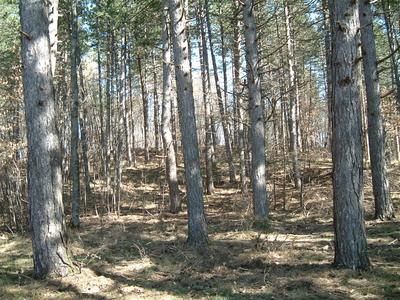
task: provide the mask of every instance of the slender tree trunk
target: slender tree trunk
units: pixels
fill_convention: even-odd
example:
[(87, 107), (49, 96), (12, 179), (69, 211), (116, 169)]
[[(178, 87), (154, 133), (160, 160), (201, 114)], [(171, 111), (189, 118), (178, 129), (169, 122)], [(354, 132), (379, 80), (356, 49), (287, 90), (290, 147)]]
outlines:
[(22, 45), (23, 83), (28, 145), (28, 190), (29, 212), (32, 242), (34, 269), (34, 277), (39, 278), (66, 276), (69, 272), (69, 259), (67, 253), (67, 240), (62, 198), (62, 180), (60, 143), (56, 125), (55, 100), (52, 73), (50, 44), (49, 39), (49, 30), (48, 9), (44, 2), (32, 0), (20, 0), (21, 31), (27, 34), (21, 37)]
[(96, 18), (97, 38), (97, 46), (96, 44), (97, 56), (98, 78), (98, 98), (99, 104), (100, 124), (101, 154), (103, 169), (103, 176), (106, 176), (106, 167), (105, 162), (106, 148), (104, 130), (104, 118), (103, 97), (102, 78), (101, 57), (100, 40), (99, 25), (98, 18)]
[(262, 97), (261, 96), (261, 86), (258, 65), (259, 60), (258, 55), (256, 32), (256, 26), (255, 19), (253, 14), (255, 5), (253, 0), (245, 0), (243, 12), (243, 16), (245, 31), (244, 30), (246, 49), (246, 58), (248, 66), (247, 76), (248, 80), (250, 108), (251, 128), (251, 145), (252, 165), (251, 172), (252, 180), (254, 215), (260, 219), (267, 219), (268, 215), (266, 180), (265, 134), (264, 133), (264, 122)]
[(49, 24), (49, 33), (50, 49), (51, 53), (50, 54), (52, 75), (55, 76), (56, 74), (56, 56), (58, 47), (58, 35), (57, 37), (58, 29), (58, 9), (59, 1), (57, 0), (51, 0), (47, 1), (49, 7), (48, 10), (49, 16), (48, 14)]
[(80, 221), (79, 217), (80, 211), (80, 175), (79, 152), (79, 91), (77, 67), (79, 59), (78, 29), (78, 23), (76, 9), (77, 11), (77, 0), (72, 0), (71, 15), (71, 87), (72, 93), (71, 116), (71, 168), (72, 184), (71, 199), (72, 203), (71, 220), (71, 224), (76, 228), (80, 226)]
[(188, 215), (188, 243), (198, 248), (202, 248), (206, 245), (208, 240), (204, 210), (202, 184), (200, 169), (199, 152), (197, 136), (192, 78), (190, 72), (190, 67), (188, 47), (186, 16), (180, 0), (168, 0), (173, 30), (172, 34), (173, 38), (174, 52), (175, 71), (179, 103), (180, 119), (184, 159), (187, 197)]
[(396, 41), (399, 47), (396, 36), (393, 31), (393, 24), (388, 12), (390, 5), (387, 0), (381, 0), (382, 7), (385, 24), (386, 33), (388, 40), (389, 48), (391, 52), (395, 54), (391, 55), (392, 78), (393, 84), (396, 89), (396, 100), (399, 110), (400, 108), (400, 77), (398, 59), (399, 56), (394, 53), (396, 50)]
[(129, 67), (128, 71), (129, 101), (129, 113), (127, 117), (130, 121), (131, 127), (130, 125), (130, 129), (131, 139), (130, 137), (131, 142), (132, 152), (132, 156), (133, 166), (136, 166), (136, 160), (135, 139), (135, 122), (133, 118), (133, 93), (132, 88), (133, 90), (132, 83), (132, 73), (131, 58), (130, 54), (131, 52), (131, 48), (129, 48), (128, 55), (128, 63)]
[(121, 56), (121, 62), (123, 70), (122, 83), (123, 87), (122, 88), (122, 98), (123, 96), (122, 103), (123, 116), (124, 134), (124, 138), (126, 147), (126, 151), (128, 155), (128, 162), (130, 166), (132, 163), (132, 149), (131, 132), (131, 128), (129, 118), (130, 114), (129, 113), (129, 102), (127, 97), (128, 87), (128, 79), (127, 70), (128, 66), (127, 55), (128, 50), (127, 47), (127, 38), (126, 27), (123, 30), (123, 46)]
[(106, 191), (105, 195), (107, 207), (107, 212), (110, 213), (110, 197), (111, 191), (110, 193), (111, 183), (110, 171), (111, 153), (111, 110), (111, 84), (112, 86), (111, 77), (111, 61), (110, 57), (111, 49), (111, 44), (110, 35), (109, 33), (107, 41), (108, 43), (107, 47), (108, 51), (107, 55), (106, 78), (106, 116), (105, 147), (106, 159), (105, 163)]
[(200, 34), (199, 43), (199, 53), (201, 68), (202, 87), (204, 108), (205, 128), (205, 147), (206, 169), (206, 190), (209, 195), (214, 193), (214, 186), (213, 163), (213, 153), (212, 130), (210, 117), (211, 113), (210, 92), (210, 79), (208, 75), (209, 66), (207, 45), (206, 44), (206, 39), (203, 20), (204, 16), (204, 12), (202, 7), (200, 4), (199, 7), (197, 17), (197, 21)]
[(359, 29), (358, 0), (334, 1), (330, 7), (334, 23), (334, 35), (332, 56), (333, 76), (333, 131), (332, 140), (334, 205), (335, 255), (334, 263), (338, 266), (355, 269), (367, 269), (370, 264), (367, 252), (367, 245), (363, 211), (363, 168), (361, 111), (359, 89), (360, 91), (360, 61), (358, 48), (359, 38), (358, 33)]
[(208, 6), (209, 8), (208, 0), (205, 0), (206, 21), (210, 51), (212, 60), (214, 76), (217, 93), (219, 111), (221, 116), (221, 122), (223, 130), (225, 146), (225, 149), (229, 166), (229, 174), (230, 182), (236, 182), (235, 167), (233, 161), (232, 151), (231, 146), (229, 133), (228, 129), (226, 113), (224, 107), (219, 79), (217, 63), (214, 51), (212, 36), (211, 24), (209, 16), (209, 11)]
[[(84, 173), (85, 193), (85, 205), (86, 203), (86, 197), (91, 194), (90, 181), (90, 174), (89, 170), (90, 170), (88, 154), (89, 150), (88, 141), (87, 121), (88, 123), (87, 113), (87, 109), (85, 105), (85, 99), (86, 95), (84, 85), (83, 69), (81, 64), (80, 53), (78, 59), (79, 63), (79, 70), (80, 88), (81, 102), (83, 106), (82, 112), (82, 116), (79, 120), (81, 136), (81, 140), (82, 156)], [(85, 207), (86, 210), (86, 204)]]
[(160, 150), (160, 136), (159, 115), (159, 104), (157, 88), (157, 74), (156, 65), (155, 54), (153, 54), (153, 94), (154, 114), (154, 120), (155, 140), (155, 146), (156, 150)]
[(141, 90), (142, 94), (143, 110), (143, 126), (144, 136), (145, 158), (145, 163), (149, 162), (150, 157), (149, 156), (148, 132), (149, 123), (148, 116), (148, 96), (145, 79), (145, 70), (143, 70), (142, 65), (142, 59), (143, 58), (139, 57), (137, 59), (139, 71)]
[(289, 144), (289, 151), (291, 156), (293, 172), (293, 176), (295, 187), (299, 188), (301, 183), (300, 180), (300, 176), (298, 160), (298, 153), (297, 132), (298, 134), (297, 125), (297, 117), (296, 108), (297, 104), (296, 89), (294, 63), (294, 55), (291, 32), (290, 14), (288, 2), (285, 2), (285, 14), (286, 34), (288, 55), (289, 73), (289, 113), (288, 124), (290, 133)]
[(332, 72), (332, 60), (331, 53), (332, 48), (331, 25), (331, 21), (328, 8), (327, 0), (323, 0), (322, 9), (324, 20), (324, 36), (325, 56), (325, 60), (326, 66), (325, 70), (326, 74), (326, 95), (328, 110), (328, 143), (327, 147), (331, 149), (332, 131)]
[(375, 218), (381, 220), (394, 218), (394, 211), (390, 195), (386, 169), (384, 131), (381, 113), (381, 107), (380, 90), (377, 67), (377, 61), (375, 39), (373, 29), (373, 17), (371, 9), (371, 5), (369, 1), (361, 0), (359, 4), (360, 23), (365, 83), (366, 87), (368, 124), (368, 131), (372, 178), (375, 203)]
[[(233, 66), (234, 70), (233, 74), (234, 84), (234, 97), (236, 104), (237, 109), (236, 114), (237, 125), (238, 131), (238, 148), (240, 164), (240, 173), (241, 193), (247, 193), (246, 176), (246, 164), (245, 160), (244, 137), (244, 114), (242, 106), (242, 91), (240, 79), (240, 44), (241, 40), (240, 35), (240, 29), (241, 25), (239, 20), (236, 17), (233, 23), (234, 33), (233, 56)], [(240, 10), (240, 5), (238, 0), (234, 0), (235, 10)]]
[(170, 213), (178, 213), (181, 209), (181, 202), (179, 192), (175, 151), (173, 141), (171, 130), (171, 99), (172, 89), (171, 66), (170, 34), (169, 30), (170, 21), (168, 11), (168, 7), (164, 8), (162, 39), (163, 41), (163, 87), (162, 110), (162, 133), (164, 149), (166, 154), (166, 175), (169, 187), (170, 207)]

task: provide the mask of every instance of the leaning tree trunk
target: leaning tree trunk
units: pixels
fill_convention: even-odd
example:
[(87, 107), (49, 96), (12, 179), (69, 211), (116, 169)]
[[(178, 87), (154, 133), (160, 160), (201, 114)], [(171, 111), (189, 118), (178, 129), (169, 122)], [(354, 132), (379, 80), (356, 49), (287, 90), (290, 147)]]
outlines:
[(166, 6), (163, 18), (163, 31), (162, 35), (163, 45), (163, 87), (162, 110), (162, 131), (163, 143), (166, 156), (166, 175), (169, 187), (170, 207), (170, 213), (178, 213), (181, 209), (181, 204), (179, 192), (175, 151), (171, 129), (171, 96), (172, 92), (171, 65), (170, 34), (169, 30), (170, 26), (170, 22), (168, 14), (168, 9)]
[(362, 140), (361, 108), (360, 101), (360, 60), (358, 48), (359, 38), (358, 32), (359, 30), (358, 1), (348, 0), (330, 2), (331, 15), (334, 19), (332, 60), (333, 72), (333, 123), (332, 146), (333, 168), (334, 210), (335, 252), (334, 264), (338, 266), (355, 269), (367, 269), (370, 264), (367, 252), (367, 245), (363, 211), (363, 163)]
[(207, 232), (204, 211), (202, 184), (200, 169), (199, 152), (198, 144), (192, 81), (190, 70), (188, 47), (186, 16), (185, 12), (180, 0), (168, 0), (172, 25), (172, 31), (174, 50), (174, 54), (175, 70), (180, 118), (182, 140), (184, 157), (186, 186), (187, 192), (188, 220), (188, 244), (201, 248), (207, 244)]
[(34, 267), (34, 277), (41, 278), (59, 276), (66, 276), (69, 272), (69, 260), (66, 248), (67, 241), (62, 198), (62, 181), (60, 143), (56, 127), (56, 121), (55, 102), (50, 54), (48, 10), (44, 2), (32, 0), (20, 0), (20, 9), (22, 41), (23, 83), (27, 131), (28, 153), (28, 195)]
[(73, 0), (71, 4), (72, 5), (71, 18), (71, 84), (72, 94), (71, 117), (71, 161), (70, 159), (71, 167), (72, 184), (71, 199), (72, 204), (71, 221), (72, 226), (76, 227), (80, 226), (79, 214), (80, 186), (80, 179), (79, 148), (79, 91), (77, 65), (79, 60), (78, 56), (79, 54), (77, 16), (76, 12), (77, 8), (77, 0)]
[(244, 30), (246, 49), (246, 58), (248, 67), (247, 74), (248, 80), (251, 128), (251, 169), (253, 196), (254, 213), (257, 218), (262, 219), (266, 219), (268, 215), (266, 180), (266, 167), (265, 144), (263, 106), (261, 94), (261, 87), (260, 78), (258, 70), (259, 63), (257, 44), (255, 19), (253, 14), (254, 4), (254, 0), (246, 0), (244, 3), (243, 16), (245, 31)]
[(365, 0), (359, 1), (359, 8), (361, 32), (361, 36), (365, 84), (366, 85), (367, 107), (368, 133), (373, 187), (375, 205), (375, 218), (381, 220), (394, 218), (394, 210), (390, 196), (386, 167), (385, 154), (384, 130), (382, 120), (380, 105), (381, 101), (380, 96), (380, 89), (378, 76), (375, 40), (373, 29), (373, 17), (370, 2)]

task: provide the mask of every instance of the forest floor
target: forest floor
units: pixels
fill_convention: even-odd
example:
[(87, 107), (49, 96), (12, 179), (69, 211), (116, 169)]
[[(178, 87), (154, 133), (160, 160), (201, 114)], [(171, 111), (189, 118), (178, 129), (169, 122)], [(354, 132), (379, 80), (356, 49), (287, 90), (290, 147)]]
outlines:
[[(367, 171), (365, 179), (366, 223), (370, 256), (373, 267), (368, 271), (358, 272), (333, 268), (332, 192), (330, 176), (330, 166), (328, 161), (315, 161), (307, 167), (307, 182), (303, 191), (304, 210), (299, 207), (299, 194), (288, 182), (283, 193), (283, 174), (274, 173), (275, 190), (270, 184), (270, 220), (268, 224), (257, 224), (251, 220), (250, 195), (242, 196), (237, 186), (222, 182), (226, 178), (220, 178), (214, 195), (205, 197), (205, 203), (210, 241), (208, 251), (199, 253), (185, 245), (187, 215), (185, 211), (175, 215), (167, 213), (167, 191), (161, 162), (157, 161), (147, 164), (140, 163), (135, 167), (124, 168), (121, 198), (121, 216), (87, 214), (81, 218), (82, 226), (79, 230), (70, 230), (70, 248), (76, 261), (81, 267), (75, 274), (62, 279), (37, 281), (32, 279), (31, 243), (29, 237), (0, 233), (0, 299), (190, 299), (400, 299), (400, 222), (379, 222), (371, 220), (373, 204), (370, 179)], [(390, 168), (392, 195), (399, 217), (400, 199), (399, 164)], [(100, 203), (103, 183), (95, 180), (92, 194), (88, 200), (88, 211), (92, 212), (94, 200)], [(283, 198), (286, 198), (286, 210), (283, 209)]]

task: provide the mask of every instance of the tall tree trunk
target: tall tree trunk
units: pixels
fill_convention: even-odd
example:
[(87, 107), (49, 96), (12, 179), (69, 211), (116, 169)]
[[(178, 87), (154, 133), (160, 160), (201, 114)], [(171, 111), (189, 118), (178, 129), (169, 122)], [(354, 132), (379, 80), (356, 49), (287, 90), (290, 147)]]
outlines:
[(214, 193), (214, 186), (213, 163), (213, 153), (214, 151), (212, 139), (212, 130), (210, 116), (211, 116), (210, 89), (210, 80), (208, 72), (209, 68), (208, 52), (206, 43), (206, 39), (203, 20), (204, 16), (203, 6), (199, 5), (197, 17), (197, 21), (200, 34), (199, 43), (199, 53), (201, 69), (202, 87), (203, 98), (204, 108), (205, 134), (205, 147), (206, 169), (206, 190), (209, 195)]
[(148, 127), (149, 123), (148, 116), (148, 96), (145, 79), (145, 70), (143, 70), (142, 65), (142, 59), (143, 58), (139, 57), (137, 59), (139, 72), (141, 89), (143, 106), (143, 130), (144, 136), (145, 158), (145, 163), (149, 162), (149, 153), (148, 134)]
[(396, 89), (396, 100), (399, 110), (400, 108), (400, 77), (398, 59), (399, 55), (394, 52), (399, 49), (395, 47), (399, 45), (395, 33), (394, 33), (392, 21), (389, 14), (389, 10), (390, 5), (387, 0), (381, 0), (382, 7), (385, 24), (386, 33), (388, 40), (389, 48), (392, 54), (391, 56), (392, 78), (393, 84)]
[(232, 151), (230, 142), (230, 138), (228, 129), (226, 113), (224, 107), (220, 84), (219, 79), (217, 63), (214, 51), (214, 47), (213, 43), (212, 36), (211, 24), (209, 14), (209, 7), (208, 0), (205, 0), (206, 21), (208, 36), (210, 51), (212, 60), (214, 76), (217, 94), (219, 111), (221, 116), (221, 121), (224, 137), (225, 148), (228, 162), (229, 166), (229, 174), (230, 182), (236, 182), (235, 167), (233, 161)]
[(327, 0), (323, 0), (322, 5), (322, 9), (324, 20), (324, 35), (325, 57), (325, 62), (326, 66), (325, 70), (326, 74), (326, 95), (328, 110), (328, 143), (327, 147), (331, 149), (331, 145), (332, 135), (331, 137), (332, 129), (332, 70), (332, 51), (331, 53), (332, 48), (331, 25), (332, 24), (331, 19), (329, 15), (328, 5)]
[(56, 60), (58, 41), (58, 11), (59, 1), (57, 0), (51, 0), (47, 1), (49, 7), (48, 10), (49, 16), (48, 14), (49, 24), (49, 31), (50, 51), (51, 67), (52, 75), (55, 76), (56, 74)]
[(261, 94), (261, 86), (259, 72), (259, 63), (256, 33), (256, 25), (254, 15), (254, 0), (245, 0), (243, 12), (245, 42), (246, 46), (246, 57), (248, 68), (247, 73), (249, 93), (251, 128), (251, 154), (252, 166), (251, 171), (252, 181), (253, 197), (254, 213), (257, 218), (262, 219), (267, 219), (268, 215), (266, 179), (266, 167), (265, 144), (263, 106)]
[(71, 89), (72, 93), (71, 116), (71, 169), (72, 183), (71, 200), (72, 204), (71, 221), (72, 226), (77, 227), (81, 226), (79, 217), (80, 211), (80, 175), (79, 152), (79, 91), (77, 67), (79, 59), (78, 29), (77, 10), (77, 0), (72, 0), (71, 7)]
[(130, 53), (131, 53), (131, 48), (129, 48), (128, 53), (128, 63), (129, 67), (128, 72), (128, 76), (129, 102), (129, 113), (127, 117), (130, 121), (130, 129), (131, 139), (130, 137), (131, 142), (132, 152), (132, 156), (133, 166), (136, 166), (136, 160), (135, 139), (135, 122), (133, 118), (133, 95), (132, 78), (133, 74), (132, 69), (131, 63), (132, 64)]
[(164, 149), (166, 156), (166, 175), (169, 187), (170, 207), (170, 213), (178, 213), (181, 209), (181, 202), (179, 192), (175, 151), (171, 129), (171, 96), (172, 92), (171, 63), (170, 36), (170, 21), (168, 13), (168, 7), (164, 7), (162, 41), (163, 39), (163, 87), (162, 110), (162, 133)]
[(28, 196), (34, 267), (34, 277), (42, 278), (68, 275), (70, 266), (66, 248), (67, 240), (62, 198), (62, 183), (60, 143), (56, 125), (55, 100), (54, 96), (49, 35), (48, 9), (44, 2), (32, 0), (20, 0), (21, 31), (27, 35), (22, 35), (22, 43), (23, 83), (28, 145)]
[(358, 48), (359, 38), (358, 32), (359, 28), (358, 1), (346, 0), (333, 2), (330, 6), (334, 26), (332, 59), (333, 73), (333, 125), (332, 146), (333, 168), (334, 210), (335, 252), (334, 264), (338, 266), (355, 269), (367, 269), (370, 264), (367, 252), (367, 245), (363, 211), (363, 174), (362, 131), (360, 97), (359, 93), (360, 89), (360, 61)]
[[(233, 74), (234, 84), (234, 95), (235, 103), (237, 108), (236, 115), (236, 119), (238, 131), (238, 148), (240, 164), (240, 177), (241, 189), (242, 193), (247, 193), (246, 176), (246, 164), (245, 160), (244, 137), (244, 114), (242, 106), (242, 91), (240, 79), (240, 44), (241, 40), (240, 33), (240, 29), (241, 25), (238, 17), (233, 20), (234, 35), (233, 54), (233, 66), (234, 70)], [(234, 0), (235, 10), (237, 11), (241, 8), (238, 0)]]
[(111, 184), (110, 169), (111, 169), (110, 165), (111, 159), (111, 111), (112, 113), (111, 106), (111, 84), (112, 86), (111, 77), (111, 60), (110, 56), (111, 48), (111, 43), (110, 34), (108, 34), (107, 42), (108, 42), (107, 48), (108, 50), (107, 56), (106, 77), (106, 114), (105, 143), (105, 147), (106, 159), (105, 164), (106, 190), (105, 195), (107, 207), (107, 212), (110, 213), (110, 197), (111, 191), (110, 193)]
[(155, 146), (156, 150), (160, 150), (160, 136), (159, 115), (159, 104), (157, 88), (157, 77), (156, 62), (155, 55), (153, 52), (153, 94), (154, 114), (154, 120), (155, 140)]
[(100, 124), (101, 154), (103, 169), (103, 176), (106, 176), (106, 167), (105, 163), (106, 161), (105, 157), (106, 153), (106, 149), (104, 129), (104, 119), (103, 96), (102, 78), (101, 57), (100, 40), (99, 25), (98, 18), (96, 18), (96, 25), (97, 33), (96, 31), (97, 38), (97, 42), (96, 46), (97, 56), (98, 78), (98, 98), (99, 104)]
[(128, 162), (130, 166), (132, 163), (132, 148), (131, 133), (131, 129), (129, 117), (130, 116), (129, 111), (129, 103), (127, 95), (128, 91), (128, 77), (127, 70), (128, 66), (127, 55), (128, 50), (127, 47), (127, 37), (126, 28), (124, 28), (122, 34), (123, 46), (121, 56), (121, 62), (123, 71), (122, 82), (122, 98), (123, 96), (122, 103), (123, 116), (124, 134), (124, 138), (126, 147), (126, 151), (128, 155)]
[(369, 1), (361, 0), (359, 4), (360, 24), (364, 72), (367, 101), (367, 109), (368, 131), (372, 178), (375, 203), (375, 218), (381, 220), (394, 218), (394, 211), (390, 195), (386, 169), (384, 131), (381, 113), (381, 107), (380, 90), (377, 67), (377, 61), (375, 39), (373, 29), (373, 17), (371, 9), (371, 5)]
[(201, 248), (206, 245), (208, 240), (204, 210), (202, 184), (200, 169), (199, 152), (197, 136), (192, 78), (190, 72), (190, 66), (188, 48), (188, 41), (186, 31), (186, 15), (180, 0), (168, 0), (173, 30), (172, 34), (173, 38), (175, 70), (180, 118), (181, 131), (184, 157), (187, 196), (188, 216), (188, 244)]
[(83, 106), (82, 112), (82, 116), (79, 120), (81, 136), (81, 141), (82, 155), (84, 175), (85, 193), (85, 210), (86, 208), (86, 197), (91, 194), (90, 181), (90, 171), (88, 153), (89, 149), (88, 142), (88, 137), (87, 124), (88, 120), (87, 115), (87, 109), (85, 103), (85, 96), (86, 98), (84, 84), (83, 70), (80, 57), (80, 50), (77, 60), (78, 58), (79, 66), (80, 92), (81, 102)]
[(294, 65), (294, 54), (292, 40), (290, 17), (290, 14), (288, 2), (286, 0), (285, 5), (285, 13), (286, 35), (288, 55), (289, 75), (289, 113), (288, 124), (290, 133), (289, 144), (289, 149), (291, 157), (292, 162), (293, 174), (294, 183), (296, 188), (299, 188), (301, 183), (300, 180), (300, 176), (298, 158), (298, 140), (297, 136), (298, 132), (297, 125), (297, 115), (296, 110), (297, 104), (296, 79)]

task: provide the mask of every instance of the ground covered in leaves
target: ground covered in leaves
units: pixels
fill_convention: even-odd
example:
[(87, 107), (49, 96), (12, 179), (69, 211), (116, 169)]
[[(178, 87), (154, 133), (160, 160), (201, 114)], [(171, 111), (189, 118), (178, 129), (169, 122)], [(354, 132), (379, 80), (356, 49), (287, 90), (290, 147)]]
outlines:
[[(299, 192), (294, 190), (288, 182), (284, 182), (285, 175), (274, 171), (274, 176), (269, 178), (270, 202), (270, 220), (268, 224), (257, 224), (251, 219), (250, 195), (242, 195), (237, 186), (227, 184), (221, 176), (214, 195), (205, 197), (205, 203), (210, 241), (208, 250), (198, 253), (185, 245), (186, 227), (186, 211), (176, 215), (167, 213), (167, 191), (161, 162), (125, 168), (121, 198), (121, 216), (103, 213), (101, 208), (102, 182), (96, 181), (93, 187), (94, 191), (88, 200), (87, 214), (81, 218), (82, 226), (79, 230), (70, 230), (70, 248), (79, 267), (75, 274), (62, 279), (38, 281), (32, 279), (31, 245), (29, 237), (5, 234), (0, 234), (0, 299), (7, 299), (176, 299), (400, 299), (400, 222), (379, 222), (370, 220), (373, 203), (369, 176), (365, 178), (366, 211), (369, 251), (373, 267), (370, 271), (360, 272), (336, 269), (331, 264), (333, 259), (332, 200), (329, 164), (321, 162), (308, 167), (303, 196), (304, 208), (299, 207)], [(400, 194), (399, 179), (399, 166), (393, 165), (391, 170), (392, 195), (399, 215)], [(98, 202), (98, 216), (94, 215), (94, 202)]]

